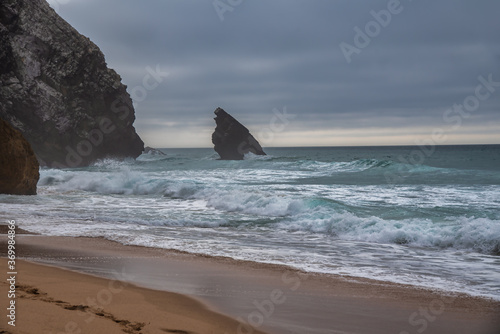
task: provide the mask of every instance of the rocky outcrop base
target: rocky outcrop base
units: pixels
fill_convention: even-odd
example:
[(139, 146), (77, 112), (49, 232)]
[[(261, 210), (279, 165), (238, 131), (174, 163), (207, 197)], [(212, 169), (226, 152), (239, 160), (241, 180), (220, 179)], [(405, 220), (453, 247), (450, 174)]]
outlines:
[(39, 165), (31, 146), (19, 131), (15, 129), (3, 119), (0, 119), (0, 193), (4, 194), (21, 195), (35, 195), (37, 190), (37, 183), (39, 179)]

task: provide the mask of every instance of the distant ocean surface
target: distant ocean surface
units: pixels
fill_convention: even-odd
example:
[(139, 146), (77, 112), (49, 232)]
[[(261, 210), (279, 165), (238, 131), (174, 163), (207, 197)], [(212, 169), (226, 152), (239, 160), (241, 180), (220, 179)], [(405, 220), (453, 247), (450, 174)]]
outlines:
[(102, 237), (125, 244), (163, 248), (261, 262), (287, 265), (307, 271), (370, 278), (500, 299), (500, 145), (479, 145), (475, 146), (401, 147), (267, 148), (268, 156), (247, 155), (243, 161), (220, 161), (213, 149), (164, 149), (166, 156), (142, 155), (136, 160), (117, 161), (105, 160), (85, 168), (61, 170), (42, 168), (37, 195), (28, 197), (0, 195), (0, 216), (1, 220), (15, 219), (21, 228), (46, 235)]

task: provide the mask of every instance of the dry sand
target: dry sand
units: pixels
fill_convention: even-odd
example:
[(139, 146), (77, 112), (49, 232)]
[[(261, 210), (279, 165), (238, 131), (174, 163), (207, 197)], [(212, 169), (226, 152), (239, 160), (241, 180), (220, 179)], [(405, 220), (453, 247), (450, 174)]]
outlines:
[[(227, 334), (266, 332), (284, 334), (313, 334), (365, 333), (376, 334), (451, 333), (500, 334), (500, 302), (463, 295), (450, 296), (427, 290), (384, 282), (327, 275), (309, 275), (286, 267), (187, 254), (179, 252), (123, 245), (101, 239), (37, 236), (21, 234), (16, 237), (17, 255), (32, 262), (43, 263), (47, 265), (19, 261), (17, 271), (18, 305), (15, 329), (2, 320), (0, 328), (12, 333), (213, 333)], [(7, 281), (2, 280), (0, 295), (2, 302), (1, 308), (6, 313)], [(0, 236), (0, 255), (6, 256), (6, 236)], [(0, 270), (7, 272), (6, 259), (1, 259)], [(53, 266), (64, 267), (73, 271), (60, 269)]]

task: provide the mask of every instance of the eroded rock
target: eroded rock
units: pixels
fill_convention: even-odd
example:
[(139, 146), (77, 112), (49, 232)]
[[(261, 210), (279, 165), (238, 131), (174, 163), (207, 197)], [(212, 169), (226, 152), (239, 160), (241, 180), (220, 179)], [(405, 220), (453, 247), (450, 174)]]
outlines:
[(20, 131), (15, 129), (8, 123), (4, 120), (0, 118), (0, 193), (4, 194), (21, 195), (35, 195), (37, 190), (37, 183), (39, 179), (39, 164), (29, 142), (24, 138)]
[(113, 70), (108, 68), (103, 54), (97, 46), (67, 23), (43, 0), (2, 0), (0, 4), (0, 116), (21, 131), (31, 145), (41, 164), (53, 167), (78, 167), (88, 165), (96, 160), (108, 157), (138, 157), (145, 146), (133, 127), (135, 117), (131, 99), (121, 81), (121, 77)]
[(214, 112), (216, 115), (215, 119), (216, 123), (216, 128), (212, 136), (212, 140), (215, 150), (219, 155), (222, 160), (242, 160), (245, 154), (251, 152), (257, 155), (266, 155), (258, 141), (250, 134), (249, 130), (221, 108), (217, 108)]

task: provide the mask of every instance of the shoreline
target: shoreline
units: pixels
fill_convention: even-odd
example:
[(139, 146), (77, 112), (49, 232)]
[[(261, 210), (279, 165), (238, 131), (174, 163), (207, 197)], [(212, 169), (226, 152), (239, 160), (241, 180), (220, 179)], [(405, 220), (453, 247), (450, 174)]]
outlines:
[[(252, 324), (258, 329), (268, 333), (402, 333), (416, 333), (425, 326), (427, 333), (496, 333), (500, 326), (500, 302), (461, 294), (448, 295), (438, 292), (411, 286), (373, 280), (306, 273), (282, 266), (245, 261), (137, 246), (127, 246), (100, 238), (55, 237), (19, 234), (16, 238), (19, 259), (67, 269), (111, 280), (120, 279), (147, 291), (169, 291), (197, 301), (202, 305), (206, 305), (217, 314), (225, 314), (236, 323), (228, 333), (259, 333), (242, 327), (238, 330), (239, 324)], [(5, 257), (6, 239), (4, 234), (0, 239), (1, 254)]]
[[(111, 246), (106, 248), (107, 251), (111, 250), (113, 245), (122, 249), (128, 248), (156, 252), (162, 255), (167, 254), (214, 260), (237, 265), (266, 268), (273, 270), (277, 270), (297, 272), (311, 276), (318, 276), (328, 278), (344, 280), (350, 280), (354, 282), (364, 283), (376, 285), (388, 285), (411, 289), (420, 290), (440, 295), (459, 296), (488, 300), (500, 304), (500, 299), (488, 296), (453, 290), (448, 290), (424, 285), (420, 285), (409, 283), (407, 284), (389, 280), (376, 279), (360, 276), (342, 275), (333, 273), (317, 272), (307, 272), (301, 269), (286, 264), (262, 262), (242, 259), (236, 259), (229, 256), (211, 255), (200, 253), (193, 253), (183, 250), (164, 248), (157, 248), (148, 246), (140, 245), (123, 244), (118, 241), (108, 239), (104, 237), (70, 236), (50, 236), (28, 231), (20, 228), (16, 226), (16, 235), (38, 236), (43, 238), (68, 239), (68, 240), (75, 239), (102, 241), (103, 244), (108, 244)], [(0, 224), (0, 238), (7, 233), (6, 225)], [(0, 248), (0, 257), (3, 251)]]

